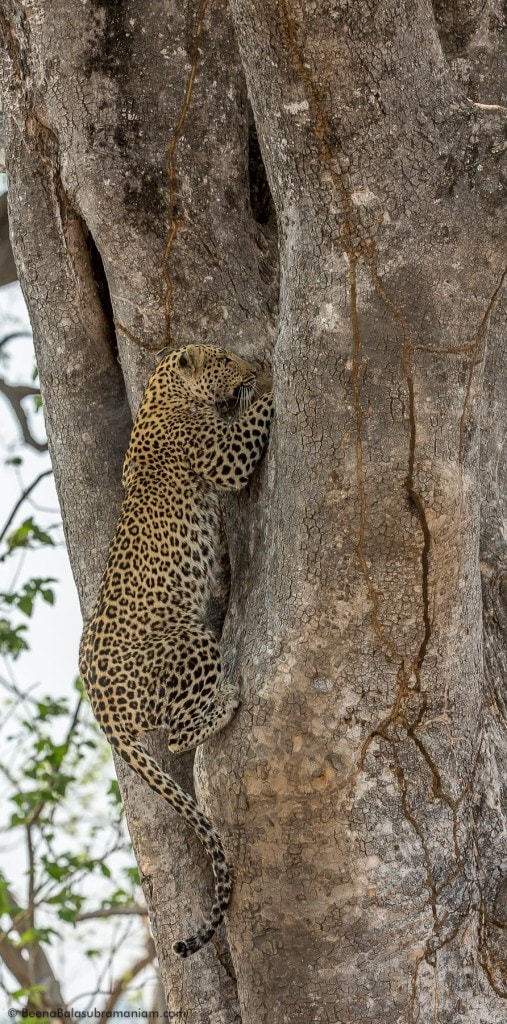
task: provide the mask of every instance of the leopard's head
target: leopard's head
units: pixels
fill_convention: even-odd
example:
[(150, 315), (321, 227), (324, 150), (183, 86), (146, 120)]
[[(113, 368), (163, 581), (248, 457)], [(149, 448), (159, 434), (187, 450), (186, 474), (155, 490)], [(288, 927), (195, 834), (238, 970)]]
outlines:
[(188, 390), (198, 401), (218, 407), (233, 408), (237, 406), (241, 409), (246, 407), (255, 395), (256, 387), (256, 371), (254, 366), (232, 352), (222, 347), (207, 345), (190, 345), (173, 354), (175, 359), (175, 371)]

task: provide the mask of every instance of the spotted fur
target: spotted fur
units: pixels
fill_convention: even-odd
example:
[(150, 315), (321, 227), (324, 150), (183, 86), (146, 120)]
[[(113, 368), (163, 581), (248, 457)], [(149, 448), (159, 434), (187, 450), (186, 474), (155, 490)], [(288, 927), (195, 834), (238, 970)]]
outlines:
[[(255, 368), (223, 347), (191, 346), (167, 354), (149, 380), (136, 420), (124, 464), (125, 499), (94, 611), (85, 626), (80, 646), (80, 669), (98, 724), (123, 759), (192, 826), (211, 859), (215, 880), (215, 897), (209, 918), (194, 935), (173, 945), (174, 952), (184, 958), (207, 943), (222, 920), (231, 895), (231, 878), (220, 837), (205, 814), (142, 747), (141, 735), (162, 726), (168, 730), (170, 751), (188, 751), (227, 725), (239, 704), (238, 690), (220, 686), (220, 655), (216, 640), (204, 622), (218, 561), (219, 491), (238, 491), (246, 485), (266, 445), (272, 414), (272, 394), (255, 399)], [(231, 420), (219, 410), (236, 405), (240, 414)]]

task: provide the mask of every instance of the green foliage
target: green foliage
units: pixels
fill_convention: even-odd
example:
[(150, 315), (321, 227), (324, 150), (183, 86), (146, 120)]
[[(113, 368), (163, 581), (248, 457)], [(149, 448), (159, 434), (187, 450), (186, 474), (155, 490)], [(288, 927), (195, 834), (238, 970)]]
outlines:
[(58, 933), (52, 928), (39, 928), (31, 927), (22, 932), (18, 940), (13, 945), (17, 948), (29, 947), (41, 943), (49, 943)]
[(27, 628), (25, 625), (13, 626), (11, 622), (4, 618), (0, 618), (0, 653), (16, 659), (22, 651), (29, 649), (28, 644), (23, 634)]
[[(18, 989), (11, 993), (11, 998), (15, 1001), (26, 1001), (34, 1005), (37, 1009), (42, 1009), (43, 1006), (42, 997), (46, 990), (45, 986), (36, 984)], [(44, 1021), (44, 1019), (38, 1016), (36, 1021)]]
[(28, 517), (22, 524), (9, 534), (6, 541), (6, 550), (0, 557), (0, 562), (4, 562), (7, 558), (20, 549), (27, 548), (33, 548), (39, 546), (54, 546), (54, 542), (50, 535), (36, 524), (33, 517)]
[[(9, 921), (17, 934), (8, 936), (10, 944), (35, 955), (37, 949), (51, 946), (62, 941), (62, 928), (80, 929), (80, 915), (109, 914), (124, 910), (139, 900), (139, 875), (133, 864), (128, 839), (125, 832), (117, 782), (111, 778), (103, 789), (102, 809), (96, 795), (103, 769), (101, 759), (104, 743), (80, 694), (81, 682), (76, 680), (77, 697), (73, 707), (67, 699), (44, 698), (30, 701), (28, 714), (21, 707), (16, 732), (11, 738), (18, 752), (15, 765), (0, 765), (10, 789), (8, 800), (10, 808), (3, 832), (8, 831), (10, 840), (26, 850), (26, 893), (17, 904), (12, 895), (12, 887), (5, 872), (0, 871), (0, 913), (4, 929)], [(90, 959), (98, 959), (105, 952), (96, 941), (83, 954)], [(22, 1001), (33, 996), (25, 989), (17, 989), (16, 1000)]]
[(24, 651), (28, 650), (29, 646), (26, 638), (27, 628), (26, 624), (14, 624), (6, 615), (10, 609), (15, 609), (28, 618), (32, 616), (35, 602), (38, 597), (47, 603), (53, 605), (55, 600), (54, 590), (47, 585), (56, 581), (51, 578), (33, 578), (23, 585), (19, 590), (8, 593), (0, 591), (0, 611), (4, 612), (4, 616), (0, 617), (0, 653), (15, 660)]
[(28, 617), (32, 616), (35, 600), (38, 595), (47, 603), (53, 605), (55, 601), (55, 597), (54, 590), (48, 587), (47, 584), (57, 582), (52, 578), (34, 578), (25, 583), (21, 590), (11, 593), (5, 593), (0, 591), (0, 604), (4, 604), (16, 608)]
[(18, 913), (19, 909), (18, 905), (13, 902), (9, 894), (9, 890), (7, 881), (3, 874), (0, 873), (0, 915), (9, 914), (14, 916)]

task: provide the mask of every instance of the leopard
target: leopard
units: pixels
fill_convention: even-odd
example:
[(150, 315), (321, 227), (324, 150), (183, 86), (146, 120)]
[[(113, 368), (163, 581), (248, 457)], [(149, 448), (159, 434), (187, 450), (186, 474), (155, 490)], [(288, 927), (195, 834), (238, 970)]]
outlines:
[(231, 871), (218, 830), (196, 803), (157, 762), (142, 742), (149, 733), (164, 727), (172, 754), (191, 750), (227, 726), (240, 704), (239, 688), (222, 682), (219, 640), (206, 619), (221, 556), (221, 495), (245, 488), (267, 445), (273, 413), (273, 392), (258, 396), (256, 368), (222, 345), (192, 344), (163, 353), (145, 389), (133, 427), (123, 466), (124, 498), (116, 531), (111, 543), (95, 606), (82, 631), (79, 660), (80, 673), (96, 719), (111, 746), (123, 760), (190, 825), (210, 858), (214, 878), (214, 896), (210, 914), (190, 937), (173, 943), (174, 953), (182, 959), (196, 952), (212, 938), (229, 905), (232, 891)]

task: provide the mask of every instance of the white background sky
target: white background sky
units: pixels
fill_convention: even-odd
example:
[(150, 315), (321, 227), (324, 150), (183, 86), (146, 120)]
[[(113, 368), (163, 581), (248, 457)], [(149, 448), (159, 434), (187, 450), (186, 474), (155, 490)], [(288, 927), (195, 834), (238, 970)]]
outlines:
[[(68, 694), (70, 681), (77, 675), (77, 655), (81, 625), (79, 604), (60, 527), (54, 534), (60, 545), (55, 549), (45, 548), (29, 553), (29, 576), (56, 577), (60, 582), (58, 589), (58, 615), (47, 605), (40, 603), (31, 628), (32, 651), (21, 655), (17, 664), (18, 682), (30, 685), (39, 679), (44, 680), (45, 688), (55, 695)], [(23, 445), (20, 426), (6, 398), (0, 394), (0, 436), (1, 440), (0, 487), (0, 530), (23, 489), (42, 471), (50, 468), (49, 455)], [(34, 364), (33, 348), (28, 317), (18, 283), (0, 288), (0, 321), (2, 336), (11, 331), (27, 330), (26, 337), (14, 339), (4, 350), (8, 360), (2, 367), (2, 374), (9, 383), (30, 383)], [(31, 515), (42, 528), (60, 521), (60, 515), (52, 476), (43, 480), (20, 509), (13, 524), (13, 528)], [(9, 590), (12, 582), (13, 564), (0, 565), (0, 590)], [(30, 415), (31, 429), (39, 441), (45, 439), (42, 413)], [(5, 460), (14, 455), (23, 457), (23, 465), (19, 467), (5, 466)], [(27, 398), (24, 403), (25, 412), (33, 410), (33, 400)]]

